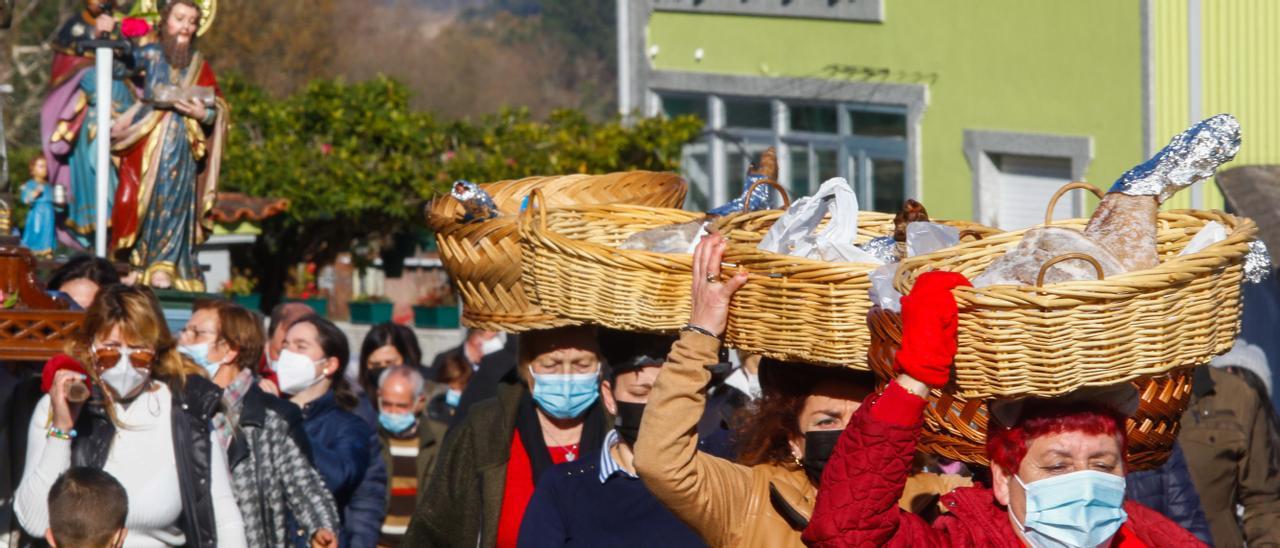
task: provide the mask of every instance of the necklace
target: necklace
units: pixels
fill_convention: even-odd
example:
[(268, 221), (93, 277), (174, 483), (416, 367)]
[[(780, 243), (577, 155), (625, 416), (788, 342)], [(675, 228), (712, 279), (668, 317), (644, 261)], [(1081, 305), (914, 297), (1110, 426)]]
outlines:
[(564, 443), (552, 433), (556, 430), (555, 425), (548, 420), (542, 419), (542, 428), (544, 435), (544, 443), (546, 438), (550, 438), (555, 447), (562, 447), (565, 451), (565, 457), (567, 461), (572, 461), (576, 460), (577, 454), (579, 447), (579, 443)]

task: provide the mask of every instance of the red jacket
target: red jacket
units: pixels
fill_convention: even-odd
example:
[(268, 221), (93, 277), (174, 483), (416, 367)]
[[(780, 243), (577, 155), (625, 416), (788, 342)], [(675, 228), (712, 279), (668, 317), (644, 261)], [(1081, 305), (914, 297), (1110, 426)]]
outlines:
[[(893, 383), (880, 396), (859, 408), (847, 426), (825, 469), (812, 518), (802, 538), (810, 546), (920, 546), (943, 547), (998, 546), (1021, 547), (1022, 543), (1012, 527), (1006, 509), (997, 503), (991, 490), (983, 487), (960, 488), (941, 498), (949, 513), (942, 515), (931, 525), (918, 516), (899, 509), (897, 503), (911, 469), (912, 458), (922, 426), (921, 413), (924, 401)], [(1204, 546), (1196, 538), (1153, 510), (1128, 500), (1123, 507), (1130, 517), (1113, 541), (1113, 546), (1140, 546), (1157, 547)]]

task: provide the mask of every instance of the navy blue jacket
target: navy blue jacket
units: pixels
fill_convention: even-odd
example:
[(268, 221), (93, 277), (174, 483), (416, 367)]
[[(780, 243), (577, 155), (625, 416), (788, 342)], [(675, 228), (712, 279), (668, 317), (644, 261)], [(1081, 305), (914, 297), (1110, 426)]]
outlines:
[(641, 480), (616, 473), (602, 484), (599, 479), (601, 453), (593, 451), (575, 461), (551, 467), (541, 478), (523, 516), (518, 543), (519, 548), (572, 546), (701, 547), (705, 545), (691, 529), (679, 520), (648, 491)]
[(1210, 530), (1199, 496), (1191, 479), (1184, 455), (1179, 444), (1175, 443), (1171, 455), (1164, 465), (1154, 470), (1127, 473), (1126, 478), (1126, 497), (1151, 508), (1163, 515), (1207, 544), (1213, 546)]
[(339, 407), (331, 391), (303, 407), (305, 429), (311, 442), (315, 467), (334, 496), (343, 521), (340, 545), (354, 547), (371, 547), (376, 545), (385, 515), (388, 479), (376, 431), (358, 416)]

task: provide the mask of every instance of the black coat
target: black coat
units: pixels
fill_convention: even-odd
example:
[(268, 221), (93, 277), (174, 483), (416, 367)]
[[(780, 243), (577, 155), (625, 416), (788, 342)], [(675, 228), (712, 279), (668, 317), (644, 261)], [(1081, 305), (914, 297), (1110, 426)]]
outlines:
[(1126, 478), (1126, 498), (1136, 501), (1157, 511), (1210, 546), (1213, 546), (1209, 525), (1201, 505), (1200, 498), (1192, 481), (1181, 446), (1175, 443), (1171, 456), (1161, 467), (1153, 470), (1127, 473)]
[[(216, 528), (211, 491), (211, 420), (220, 407), (222, 389), (207, 379), (193, 375), (186, 378), (185, 387), (179, 389), (171, 382), (169, 387), (173, 396), (172, 409), (172, 434), (183, 508), (180, 526), (186, 538), (187, 545), (200, 548), (217, 547)], [(101, 404), (86, 404), (74, 425), (79, 435), (72, 441), (72, 466), (86, 466), (101, 469), (105, 463), (115, 432), (115, 427)]]

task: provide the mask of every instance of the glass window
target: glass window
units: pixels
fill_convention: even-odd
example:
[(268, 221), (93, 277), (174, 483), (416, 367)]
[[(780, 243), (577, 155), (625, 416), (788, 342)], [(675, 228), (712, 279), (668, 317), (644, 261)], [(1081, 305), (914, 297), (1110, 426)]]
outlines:
[(789, 105), (791, 129), (797, 131), (824, 133), (829, 133), (833, 134), (838, 132), (837, 110), (835, 106), (803, 105)]
[(764, 129), (768, 130), (772, 129), (772, 109), (769, 101), (737, 99), (725, 99), (724, 104), (727, 126), (732, 127)]
[(787, 187), (793, 200), (810, 194), (809, 150), (806, 145), (793, 144), (788, 147), (790, 152), (790, 165), (791, 179)]
[(663, 114), (669, 118), (673, 118), (684, 115), (693, 115), (704, 121), (708, 120), (707, 109), (707, 99), (703, 96), (681, 95), (664, 95), (660, 97), (661, 101)]
[(713, 183), (710, 173), (710, 158), (707, 145), (703, 143), (694, 143), (685, 146), (683, 150), (681, 166), (685, 177), (689, 184), (689, 190), (686, 201), (686, 206), (690, 209), (696, 211), (704, 211), (714, 206), (710, 204), (711, 191)]
[(899, 211), (905, 199), (905, 175), (904, 164), (901, 160), (878, 159), (871, 159), (873, 209), (880, 212), (893, 213)]
[(906, 120), (903, 114), (871, 112), (851, 110), (850, 114), (852, 122), (852, 131), (855, 135), (879, 137), (906, 137)]
[(833, 149), (815, 149), (817, 168), (817, 185), (831, 178), (840, 176), (838, 164), (838, 152)]

